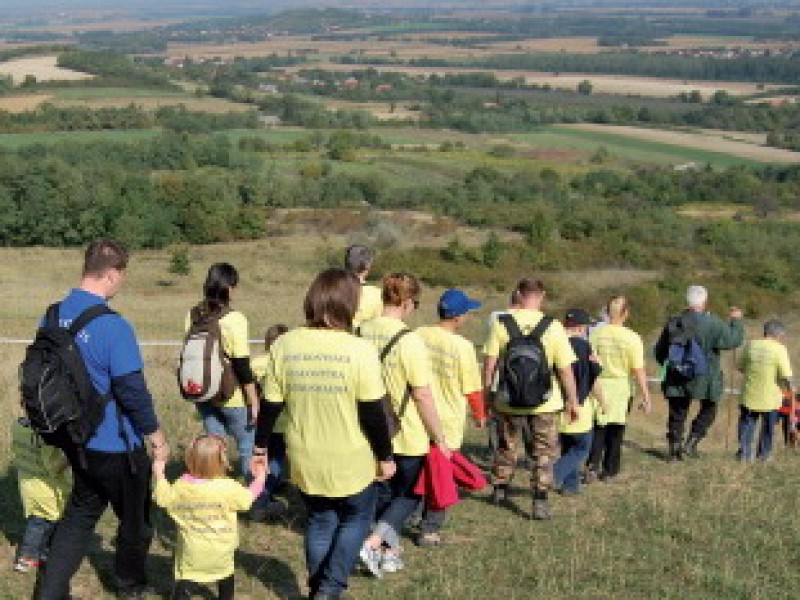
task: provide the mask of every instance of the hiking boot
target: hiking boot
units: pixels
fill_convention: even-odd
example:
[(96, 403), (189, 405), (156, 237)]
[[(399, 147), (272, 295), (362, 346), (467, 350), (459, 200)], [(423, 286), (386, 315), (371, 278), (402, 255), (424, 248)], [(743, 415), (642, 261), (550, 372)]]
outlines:
[(440, 534), (436, 532), (430, 532), (426, 533), (422, 533), (417, 536), (415, 542), (418, 547), (434, 547), (439, 546), (442, 542)]
[(687, 439), (683, 448), (683, 454), (691, 458), (699, 458), (699, 453), (697, 448), (700, 438), (694, 435), (690, 435)]
[(533, 502), (533, 508), (531, 516), (531, 520), (549, 520), (553, 518), (552, 510), (547, 499), (535, 499)]
[(668, 462), (674, 462), (683, 460), (683, 448), (680, 442), (669, 442), (669, 447), (668, 454), (666, 460)]
[(600, 479), (597, 471), (590, 469), (583, 474), (582, 480), (584, 484), (591, 484), (596, 482)]
[(360, 550), (359, 557), (363, 565), (371, 574), (377, 578), (381, 578), (383, 574), (381, 567), (382, 558), (380, 550), (364, 544)]
[(507, 502), (508, 500), (508, 485), (495, 485), (492, 492), (491, 501), (493, 505), (498, 506)]
[(40, 561), (32, 558), (19, 557), (13, 566), (13, 571), (21, 573), (26, 573), (32, 571), (36, 569), (40, 566)]
[(380, 565), (382, 573), (389, 574), (398, 572), (404, 568), (404, 563), (400, 555), (399, 551), (388, 551), (383, 553)]

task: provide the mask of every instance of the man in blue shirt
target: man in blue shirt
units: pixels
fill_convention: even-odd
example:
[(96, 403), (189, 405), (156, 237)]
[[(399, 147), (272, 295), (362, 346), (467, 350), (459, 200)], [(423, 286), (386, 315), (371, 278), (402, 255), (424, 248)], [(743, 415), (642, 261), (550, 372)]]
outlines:
[[(146, 560), (153, 534), (150, 518), (150, 461), (145, 446), (146, 439), (155, 457), (168, 458), (169, 448), (159, 424), (143, 375), (143, 362), (133, 328), (125, 319), (115, 313), (98, 316), (77, 334), (77, 344), (93, 384), (98, 393), (109, 396), (104, 418), (80, 455), (76, 448), (65, 451), (73, 469), (73, 488), (62, 518), (55, 531), (48, 560), (38, 580), (34, 596), (37, 600), (68, 600), (70, 581), (85, 556), (97, 522), (110, 504), (119, 521), (116, 540), (115, 579), (118, 598), (143, 598), (147, 587)], [(106, 302), (115, 296), (123, 283), (128, 257), (126, 251), (114, 240), (102, 239), (91, 243), (86, 251), (82, 278), (79, 287), (72, 290), (59, 305), (58, 317), (61, 327), (67, 327), (86, 309)]]

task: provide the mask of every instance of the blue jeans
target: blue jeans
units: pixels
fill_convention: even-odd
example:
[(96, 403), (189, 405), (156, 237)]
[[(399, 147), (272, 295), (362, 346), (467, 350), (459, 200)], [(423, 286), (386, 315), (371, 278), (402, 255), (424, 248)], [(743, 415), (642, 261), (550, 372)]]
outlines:
[(42, 562), (46, 561), (52, 537), (56, 523), (37, 516), (31, 516), (27, 518), (25, 530), (21, 541), (16, 552), (16, 559), (25, 558), (36, 560)]
[(309, 577), (310, 597), (319, 592), (334, 595), (341, 594), (347, 587), (348, 578), (355, 565), (363, 542), (369, 531), (375, 508), (376, 488), (370, 484), (362, 491), (351, 496), (340, 498), (331, 498), (301, 494), (307, 509), (308, 517), (305, 539), (305, 549), (307, 566)]
[[(737, 456), (743, 460), (751, 461), (755, 458), (766, 460), (772, 452), (775, 426), (778, 418), (778, 410), (762, 412), (752, 411), (741, 405), (739, 423), (738, 427), (739, 449)], [(761, 417), (761, 430), (759, 435), (757, 452), (754, 458), (753, 444), (757, 422)]]
[(286, 473), (288, 464), (285, 440), (285, 436), (282, 434), (273, 433), (270, 437), (267, 450), (269, 474), (266, 481), (264, 491), (254, 503), (254, 508), (265, 508), (272, 499), (276, 490), (286, 477)]
[(593, 437), (593, 431), (579, 434), (560, 434), (561, 450), (561, 457), (554, 463), (554, 486), (568, 492), (578, 492), (580, 487), (579, 474), (581, 468), (588, 458), (591, 452)]
[(236, 442), (239, 455), (240, 473), (244, 478), (249, 479), (249, 466), (254, 444), (255, 430), (249, 423), (249, 413), (247, 407), (222, 407), (207, 403), (197, 403), (197, 408), (202, 418), (206, 433), (223, 436), (230, 435)]
[(419, 503), (421, 497), (412, 492), (416, 484), (424, 463), (425, 456), (413, 456), (395, 455), (396, 473), (387, 484), (378, 484), (384, 489), (379, 489), (380, 499), (376, 513), (377, 517), (377, 523), (373, 531), (389, 548), (397, 548), (400, 544), (400, 534), (407, 519), (412, 515)]

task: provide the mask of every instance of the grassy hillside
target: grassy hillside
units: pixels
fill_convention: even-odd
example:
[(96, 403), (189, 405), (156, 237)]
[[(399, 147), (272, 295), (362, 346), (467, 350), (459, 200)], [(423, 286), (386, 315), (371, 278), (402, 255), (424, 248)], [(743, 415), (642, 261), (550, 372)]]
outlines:
[[(632, 413), (624, 459), (625, 480), (614, 484), (594, 484), (579, 498), (554, 498), (557, 518), (549, 523), (531, 523), (516, 513), (490, 506), (485, 493), (472, 494), (454, 509), (445, 533), (448, 544), (436, 550), (419, 550), (406, 541), (407, 571), (379, 582), (358, 575), (352, 578), (352, 599), (378, 598), (526, 599), (543, 596), (554, 599), (590, 598), (675, 599), (792, 599), (800, 582), (793, 516), (800, 507), (791, 482), (800, 456), (779, 450), (776, 460), (766, 465), (742, 466), (734, 462), (736, 401), (727, 397), (700, 460), (678, 465), (663, 464), (665, 405), (656, 395), (654, 414)], [(252, 338), (278, 320), (294, 325), (301, 323), (300, 302), (314, 272), (339, 259), (343, 246), (360, 235), (354, 230), (326, 235), (310, 221), (297, 221), (294, 229), (257, 242), (190, 248), (191, 274), (185, 278), (168, 274), (169, 251), (135, 253), (125, 288), (113, 305), (132, 321), (142, 340), (177, 339), (187, 307), (197, 299), (208, 263), (230, 260), (243, 274), (235, 302), (250, 318)], [(302, 549), (302, 508), (289, 492), (290, 516), (280, 523), (258, 524), (242, 521), (242, 541), (237, 561), (237, 597), (243, 600), (300, 598), (305, 588)], [(75, 283), (79, 270), (79, 250), (0, 249), (0, 272), (7, 294), (0, 312), (0, 329), (5, 336), (27, 337), (45, 306)], [(146, 373), (166, 428), (175, 445), (173, 473), (179, 473), (182, 448), (200, 427), (191, 410), (175, 393), (173, 369), (177, 348), (145, 346)], [(549, 308), (558, 313), (579, 296), (628, 288), (652, 280), (658, 273), (623, 271), (541, 273), (559, 292)], [(0, 430), (0, 560), (8, 565), (23, 527), (14, 474), (8, 467), (8, 432)], [(110, 598), (109, 583), (113, 553), (113, 520), (107, 516), (99, 531), (101, 535), (75, 581), (75, 594), (99, 599)], [(156, 512), (157, 536), (149, 569), (159, 596), (167, 598), (171, 582), (172, 526), (163, 514)], [(24, 347), (0, 344), (0, 384), (8, 391), (1, 407), (9, 414), (17, 412), (16, 371)], [(477, 343), (488, 311), (503, 306), (511, 280), (504, 290), (468, 288), (487, 305), (468, 327), (467, 335)], [(0, 597), (27, 598), (34, 577), (14, 575), (0, 583)], [(399, 213), (393, 217), (410, 235), (436, 240), (421, 216)], [(442, 289), (425, 288), (413, 326), (433, 321), (435, 300)], [(470, 431), (465, 452), (483, 465), (488, 460), (482, 431)], [(516, 479), (514, 500), (520, 511), (530, 510), (526, 475), (521, 470)], [(459, 235), (475, 244), (481, 234), (465, 229)], [(789, 340), (795, 363), (800, 357), (800, 346), (795, 339)], [(728, 354), (722, 359), (728, 371), (733, 358)]]

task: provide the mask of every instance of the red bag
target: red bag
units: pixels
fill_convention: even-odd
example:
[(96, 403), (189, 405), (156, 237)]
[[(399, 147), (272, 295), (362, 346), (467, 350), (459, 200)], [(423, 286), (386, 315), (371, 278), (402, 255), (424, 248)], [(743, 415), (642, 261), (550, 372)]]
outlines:
[(425, 459), (424, 465), (414, 489), (414, 493), (424, 497), (427, 507), (435, 511), (442, 511), (458, 502), (459, 498), (454, 476), (453, 464), (442, 454), (438, 447), (432, 445)]
[(478, 467), (472, 463), (458, 451), (453, 451), (451, 457), (451, 461), (455, 483), (460, 487), (468, 491), (478, 491), (484, 489), (488, 484), (486, 478)]

